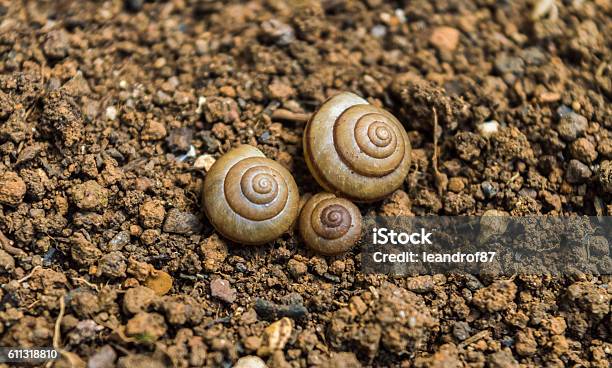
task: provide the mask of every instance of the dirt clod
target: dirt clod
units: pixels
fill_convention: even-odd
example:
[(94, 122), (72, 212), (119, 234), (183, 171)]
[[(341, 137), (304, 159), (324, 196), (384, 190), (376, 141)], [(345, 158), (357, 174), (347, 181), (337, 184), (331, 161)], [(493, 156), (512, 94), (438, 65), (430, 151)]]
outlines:
[(12, 205), (13, 206), (17, 205), (21, 202), (23, 198), (26, 193), (26, 185), (22, 178), (18, 174), (14, 172), (6, 172), (0, 173), (0, 204)]

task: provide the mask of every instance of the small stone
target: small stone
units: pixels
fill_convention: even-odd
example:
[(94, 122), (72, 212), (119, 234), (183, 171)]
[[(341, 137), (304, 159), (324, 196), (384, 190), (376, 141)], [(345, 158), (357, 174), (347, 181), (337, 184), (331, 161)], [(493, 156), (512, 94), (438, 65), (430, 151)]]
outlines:
[(161, 226), (164, 220), (166, 212), (162, 201), (155, 199), (146, 201), (139, 207), (139, 217), (142, 225), (146, 228), (156, 228)]
[(126, 326), (125, 333), (127, 336), (134, 337), (137, 341), (145, 343), (151, 343), (155, 341), (165, 334), (167, 329), (163, 316), (157, 313), (151, 313), (141, 312), (129, 320)]
[(216, 298), (217, 298), (227, 303), (233, 303), (236, 299), (236, 290), (231, 287), (229, 281), (219, 278), (217, 278), (210, 283), (211, 295)]
[(159, 270), (155, 270), (145, 279), (145, 286), (153, 290), (157, 296), (161, 296), (165, 295), (172, 289), (173, 281), (172, 277), (167, 273), (163, 271)]
[(204, 257), (204, 260), (202, 265), (204, 270), (207, 272), (216, 272), (223, 264), (228, 254), (228, 250), (226, 242), (215, 233), (208, 238), (202, 241), (200, 245), (200, 249)]
[(167, 139), (167, 143), (169, 148), (172, 152), (178, 152), (183, 153), (187, 152), (190, 148), (193, 137), (193, 130), (186, 127), (181, 127), (183, 128), (174, 129), (171, 131)]
[(142, 286), (137, 286), (127, 290), (124, 296), (123, 303), (123, 309), (125, 313), (134, 314), (141, 312), (146, 311), (149, 306), (156, 298), (155, 291), (150, 288)]
[(566, 141), (570, 142), (575, 140), (579, 137), (584, 134), (588, 127), (588, 122), (585, 117), (574, 112), (571, 111), (566, 113), (560, 114), (560, 120), (558, 125), (557, 130), (560, 136)]
[(572, 157), (582, 162), (587, 164), (591, 163), (596, 160), (598, 154), (594, 145), (586, 138), (579, 138), (574, 141), (570, 147), (570, 152)]
[(416, 276), (407, 278), (406, 283), (406, 289), (416, 293), (426, 293), (432, 291), (434, 287), (434, 282), (432, 277), (428, 275), (424, 275), (420, 276)]
[(276, 19), (270, 19), (270, 20), (263, 22), (261, 26), (262, 32), (264, 37), (274, 42), (279, 45), (287, 45), (294, 41), (295, 37), (293, 28), (291, 26)]
[(0, 173), (0, 204), (14, 206), (18, 205), (22, 201), (27, 189), (25, 183), (17, 173), (9, 171), (9, 172)]
[(239, 359), (238, 360), (233, 367), (234, 368), (267, 368), (267, 366), (265, 362), (260, 358), (256, 356), (247, 356)]
[(588, 166), (577, 160), (572, 159), (569, 164), (566, 173), (566, 178), (569, 183), (575, 184), (579, 184), (584, 182), (591, 177), (592, 173)]
[(114, 236), (108, 244), (108, 249), (111, 251), (118, 251), (123, 249), (130, 241), (130, 232), (126, 230), (125, 231), (121, 231)]
[(142, 9), (144, 2), (144, 0), (125, 0), (125, 5), (126, 9), (131, 11), (136, 12), (140, 11)]
[(480, 135), (484, 137), (489, 137), (497, 133), (500, 129), (500, 125), (497, 121), (493, 120), (492, 120), (490, 121), (483, 122), (479, 124), (478, 123), (476, 127)]
[(497, 189), (495, 187), (492, 183), (488, 181), (485, 181), (481, 183), (481, 188), (486, 198), (490, 198), (494, 197), (497, 193)]
[(107, 119), (111, 120), (115, 120), (117, 117), (117, 109), (113, 106), (112, 105), (107, 107), (105, 112)]
[(54, 30), (48, 33), (45, 41), (42, 48), (44, 53), (49, 59), (56, 60), (62, 59), (68, 55), (69, 47), (69, 40), (66, 31), (60, 28), (61, 29)]
[(456, 29), (451, 27), (444, 26), (440, 27), (435, 27), (429, 39), (432, 45), (440, 51), (446, 51), (450, 52), (454, 51), (457, 47), (459, 42), (460, 32)]
[(514, 56), (503, 55), (496, 59), (494, 66), (498, 73), (502, 74), (512, 74), (519, 75), (523, 73), (524, 63), (522, 59)]
[(605, 160), (601, 163), (599, 171), (598, 176), (599, 181), (604, 191), (608, 193), (612, 193), (612, 161)]
[(116, 251), (103, 255), (98, 264), (98, 274), (101, 275), (112, 278), (122, 278), (126, 276), (127, 265), (125, 257), (121, 252)]
[(285, 346), (291, 336), (293, 328), (293, 321), (286, 317), (285, 317), (273, 323), (264, 330), (262, 337), (262, 346), (258, 349), (257, 354), (259, 356), (267, 356), (271, 354), (275, 351), (284, 349)]
[(108, 190), (103, 187), (94, 180), (91, 180), (84, 183), (76, 185), (71, 189), (71, 198), (73, 203), (79, 208), (85, 210), (97, 210), (104, 208), (108, 205)]
[(370, 32), (373, 37), (378, 38), (383, 38), (387, 33), (387, 28), (385, 25), (379, 24), (374, 26), (373, 26)]
[(196, 159), (194, 163), (194, 167), (198, 169), (204, 169), (207, 173), (213, 165), (216, 161), (216, 160), (213, 155), (207, 154), (205, 154), (200, 156)]
[(141, 139), (145, 141), (150, 141), (163, 139), (167, 133), (164, 124), (154, 120), (150, 120), (146, 122), (144, 127), (141, 133)]
[(458, 321), (453, 324), (453, 336), (459, 340), (459, 341), (463, 341), (467, 339), (471, 334), (471, 329), (468, 323), (464, 321)]
[(115, 367), (115, 362), (117, 358), (117, 355), (113, 348), (109, 345), (105, 345), (92, 355), (89, 359), (87, 364), (87, 368), (111, 368)]
[(172, 233), (186, 235), (196, 234), (201, 231), (202, 225), (198, 216), (188, 212), (184, 212), (174, 208), (169, 211), (163, 226), (163, 231), (167, 233)]

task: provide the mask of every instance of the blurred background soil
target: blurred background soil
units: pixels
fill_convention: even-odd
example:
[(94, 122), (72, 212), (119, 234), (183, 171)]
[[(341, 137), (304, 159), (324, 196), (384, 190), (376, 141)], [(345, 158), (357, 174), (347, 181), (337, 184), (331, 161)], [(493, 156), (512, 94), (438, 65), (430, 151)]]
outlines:
[[(259, 356), (271, 367), (475, 367), (562, 366), (609, 367), (612, 355), (611, 276), (592, 277), (578, 273), (560, 277), (524, 276), (511, 277), (438, 275), (403, 278), (361, 274), (359, 248), (335, 258), (311, 254), (294, 232), (263, 247), (245, 247), (220, 239), (202, 214), (199, 197), (203, 178), (214, 160), (240, 142), (255, 145), (293, 172), (302, 194), (320, 191), (303, 162), (301, 140), (306, 116), (328, 97), (340, 91), (353, 91), (394, 113), (405, 125), (413, 146), (411, 170), (404, 186), (383, 202), (360, 206), (363, 214), (402, 215), (479, 215), (490, 209), (517, 215), (612, 215), (612, 6), (609, 0), (561, 0), (513, 1), (477, 0), (391, 1), (311, 0), (211, 1), (205, 0), (23, 1), (1, 0), (0, 17), (0, 346), (54, 346), (64, 352), (57, 367), (231, 367), (241, 356)], [(596, 251), (609, 255), (609, 244), (603, 239)]]

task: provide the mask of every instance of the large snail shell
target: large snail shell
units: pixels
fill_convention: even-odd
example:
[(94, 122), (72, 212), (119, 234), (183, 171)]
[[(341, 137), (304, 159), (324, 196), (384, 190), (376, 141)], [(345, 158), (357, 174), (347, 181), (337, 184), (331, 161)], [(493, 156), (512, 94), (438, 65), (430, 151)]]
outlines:
[(350, 249), (361, 238), (362, 218), (359, 209), (352, 203), (345, 199), (337, 197), (333, 194), (329, 193), (319, 193), (310, 198), (306, 203), (300, 212), (299, 225), (299, 230), (301, 235), (307, 246), (317, 252), (327, 255), (332, 255), (342, 253)]
[(345, 92), (335, 96), (324, 103), (308, 122), (303, 138), (304, 153), (308, 167), (318, 183), (328, 191), (358, 201), (368, 202), (382, 199), (401, 186), (409, 170), (411, 147), (407, 134), (401, 123), (390, 113), (372, 105), (362, 98), (352, 93)]
[(203, 191), (203, 205), (207, 216), (216, 230), (229, 239), (243, 244), (263, 244), (274, 240), (289, 229), (298, 216), (299, 195), (297, 186), (291, 174), (283, 166), (268, 158), (257, 148), (247, 145), (242, 145), (228, 152), (215, 162), (205, 177)]

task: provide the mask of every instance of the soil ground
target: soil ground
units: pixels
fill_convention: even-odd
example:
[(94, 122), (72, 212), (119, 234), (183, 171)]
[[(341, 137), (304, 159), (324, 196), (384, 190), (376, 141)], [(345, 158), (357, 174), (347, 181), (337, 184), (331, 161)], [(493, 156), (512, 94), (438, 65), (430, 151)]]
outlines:
[[(321, 191), (305, 167), (301, 144), (305, 116), (338, 91), (353, 91), (394, 113), (405, 125), (413, 146), (411, 171), (403, 187), (383, 202), (360, 206), (363, 214), (404, 215), (478, 215), (493, 209), (516, 215), (612, 215), (612, 6), (609, 0), (541, 0), (534, 2), (481, 0), (387, 1), (314, 0), (264, 1), (1, 1), (0, 15), (0, 346), (54, 346), (64, 352), (57, 367), (93, 367), (232, 366), (241, 356), (261, 356), (270, 367), (476, 367), (561, 366), (609, 367), (612, 351), (612, 278), (575, 274), (562, 277), (518, 276), (511, 278), (441, 275), (404, 278), (360, 273), (359, 248), (339, 257), (321, 257), (308, 251), (294, 232), (267, 246), (247, 247), (220, 239), (202, 214), (199, 197), (206, 165), (240, 142), (254, 145), (292, 171), (302, 194)], [(434, 133), (434, 113), (439, 127)]]

